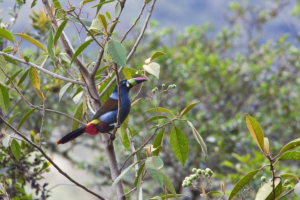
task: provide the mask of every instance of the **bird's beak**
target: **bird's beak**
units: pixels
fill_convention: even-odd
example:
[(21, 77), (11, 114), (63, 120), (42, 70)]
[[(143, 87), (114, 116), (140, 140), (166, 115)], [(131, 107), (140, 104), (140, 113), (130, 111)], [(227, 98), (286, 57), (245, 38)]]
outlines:
[(148, 81), (148, 79), (140, 77), (136, 77), (138, 78), (129, 79), (128, 82), (130, 82), (132, 86), (134, 86), (141, 83), (145, 81)]

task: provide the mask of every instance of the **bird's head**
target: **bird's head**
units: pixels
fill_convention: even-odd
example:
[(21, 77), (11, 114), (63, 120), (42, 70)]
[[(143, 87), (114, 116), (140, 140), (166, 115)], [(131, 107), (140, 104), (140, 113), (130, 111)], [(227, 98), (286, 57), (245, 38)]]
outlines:
[[(145, 81), (148, 81), (148, 79), (140, 77), (136, 77), (138, 78), (127, 79), (129, 80), (124, 80), (120, 81), (121, 93), (125, 92), (129, 92), (130, 89), (136, 85), (137, 85)], [(118, 86), (116, 85), (114, 89), (113, 93), (117, 93), (118, 91)]]

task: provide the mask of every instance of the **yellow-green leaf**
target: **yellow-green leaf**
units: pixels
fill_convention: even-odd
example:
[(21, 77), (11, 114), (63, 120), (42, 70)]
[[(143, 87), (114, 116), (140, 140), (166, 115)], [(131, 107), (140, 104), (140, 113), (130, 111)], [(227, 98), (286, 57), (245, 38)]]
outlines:
[(198, 102), (188, 105), (184, 110), (183, 109), (180, 115), (181, 116), (185, 115), (185, 114), (191, 110), (195, 105), (199, 103), (200, 102)]
[(19, 81), (17, 86), (21, 85), (24, 80), (25, 80), (28, 75), (30, 69), (26, 70), (26, 71), (22, 76)]
[(160, 70), (160, 65), (158, 63), (152, 62), (151, 63), (147, 65), (143, 65), (143, 68), (149, 73), (153, 75), (158, 78), (159, 78)]
[(40, 91), (41, 90), (35, 87), (35, 90), (38, 96), (43, 100), (44, 100), (44, 96), (42, 92)]
[(165, 116), (155, 116), (153, 117), (152, 117), (144, 122), (145, 123), (159, 119), (168, 118)]
[(121, 125), (120, 128), (117, 129), (119, 135), (122, 143), (127, 150), (130, 146), (130, 142), (126, 131), (128, 127), (129, 120), (129, 116), (128, 116)]
[(32, 84), (35, 88), (40, 89), (40, 81), (37, 71), (33, 68), (32, 67), (29, 71), (29, 76)]
[(93, 39), (92, 39), (90, 40), (89, 40), (80, 45), (78, 49), (76, 50), (71, 60), (71, 63), (73, 63), (73, 62), (79, 55), (87, 46), (93, 42)]
[(253, 138), (262, 152), (266, 152), (264, 150), (264, 135), (262, 130), (259, 124), (255, 120), (254, 118), (247, 114), (245, 114), (246, 116), (246, 120), (247, 126)]
[(36, 46), (41, 49), (47, 53), (48, 53), (46, 49), (41, 43), (27, 35), (23, 34), (19, 34), (15, 33), (13, 34), (16, 35), (26, 40)]
[(109, 12), (106, 12), (106, 15), (109, 20), (112, 20), (111, 16)]
[(162, 129), (157, 135), (155, 139), (153, 144), (153, 148), (157, 150), (155, 150), (153, 151), (153, 155), (158, 156), (160, 152), (160, 149), (156, 149), (157, 148), (160, 146), (162, 146), (164, 135), (164, 129)]
[(146, 112), (162, 112), (170, 114), (174, 116), (172, 112), (170, 110), (160, 107), (156, 108), (153, 108), (149, 110), (145, 111)]
[(300, 152), (294, 151), (288, 151), (290, 152), (286, 152), (278, 159), (281, 160), (295, 160), (300, 161)]
[(56, 32), (53, 43), (56, 47), (56, 45), (57, 43), (61, 34), (63, 31), (68, 21), (67, 19), (63, 21), (60, 25)]
[(162, 55), (163, 55), (167, 54), (159, 51), (158, 51), (154, 53), (153, 53), (151, 57), (146, 60), (145, 59), (145, 64), (149, 64), (156, 58)]
[(14, 39), (11, 33), (4, 29), (0, 28), (0, 36), (12, 42), (13, 43), (14, 43)]
[(287, 173), (279, 175), (281, 178), (291, 178), (299, 181), (298, 175), (291, 173)]
[(98, 19), (104, 29), (107, 31), (107, 22), (105, 16), (101, 14), (98, 14)]
[(208, 153), (207, 151), (207, 148), (205, 143), (201, 136), (198, 132), (194, 126), (191, 122), (187, 121), (187, 123), (191, 126), (192, 130), (192, 132), (197, 142), (199, 143), (203, 153), (204, 153), (205, 159), (206, 161)]
[(165, 174), (161, 173), (163, 178), (163, 182), (164, 184), (167, 188), (172, 194), (173, 195), (179, 200), (178, 196), (174, 187), (172, 183)]
[(89, 3), (94, 1), (96, 0), (85, 0), (80, 3), (81, 5), (82, 6), (86, 4), (87, 3)]
[(279, 154), (281, 154), (285, 152), (298, 146), (300, 146), (300, 138), (299, 138), (297, 139), (296, 139), (292, 141), (287, 144), (280, 150)]

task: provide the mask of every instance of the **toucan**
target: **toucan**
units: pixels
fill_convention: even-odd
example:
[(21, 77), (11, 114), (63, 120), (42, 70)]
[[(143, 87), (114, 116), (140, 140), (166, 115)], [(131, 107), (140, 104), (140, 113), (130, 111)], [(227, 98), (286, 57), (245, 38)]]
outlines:
[[(110, 96), (96, 113), (93, 117), (90, 123), (85, 126), (75, 130), (69, 133), (62, 138), (58, 142), (57, 140), (57, 145), (66, 143), (76, 138), (82, 134), (85, 133), (93, 136), (99, 133), (108, 133), (114, 129), (117, 121), (118, 105), (118, 86), (116, 85), (111, 95)], [(126, 119), (130, 112), (131, 106), (131, 100), (129, 96), (129, 92), (132, 87), (145, 81), (148, 79), (139, 77), (134, 79), (124, 80), (120, 81), (121, 95), (121, 101), (120, 122), (121, 125), (125, 119)]]

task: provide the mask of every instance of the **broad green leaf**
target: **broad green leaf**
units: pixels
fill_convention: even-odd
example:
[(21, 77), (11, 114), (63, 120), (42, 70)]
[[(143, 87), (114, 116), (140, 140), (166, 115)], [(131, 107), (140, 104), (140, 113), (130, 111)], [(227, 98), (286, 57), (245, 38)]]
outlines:
[(115, 7), (115, 17), (118, 18), (120, 14), (122, 9), (121, 8), (120, 3), (118, 2)]
[(296, 160), (300, 161), (300, 152), (294, 151), (290, 151), (285, 153), (278, 159), (281, 160)]
[(164, 184), (171, 193), (179, 200), (178, 196), (174, 187), (172, 183), (165, 174), (161, 173), (161, 174), (163, 178), (163, 182)]
[(19, 129), (27, 119), (38, 107), (37, 107), (35, 108), (34, 108), (26, 113), (22, 118), (20, 122), (19, 123), (18, 127), (17, 128), (18, 131)]
[(143, 171), (145, 167), (145, 163), (143, 163), (140, 167), (137, 173), (136, 180), (135, 178), (134, 186), (137, 187), (138, 181), (142, 173), (142, 171)]
[(31, 84), (36, 88), (40, 89), (40, 80), (37, 72), (34, 68), (30, 68), (29, 72), (29, 76), (31, 81)]
[(104, 29), (107, 31), (107, 22), (105, 16), (101, 14), (98, 14), (98, 19)]
[(187, 159), (189, 149), (188, 144), (188, 142), (186, 137), (183, 133), (178, 127), (174, 127), (171, 132), (170, 138), (170, 142), (171, 148), (176, 157), (181, 163), (183, 167), (184, 167), (186, 159)]
[[(259, 189), (256, 195), (256, 196), (255, 200), (273, 200), (274, 198), (273, 193), (273, 189), (272, 184), (273, 186), (273, 181), (271, 181), (265, 184), (260, 188)], [(281, 184), (280, 180), (275, 180), (275, 199), (277, 199), (282, 193), (283, 192), (282, 187), (282, 182)]]
[(0, 28), (0, 37), (2, 37), (12, 42), (13, 43), (14, 43), (14, 39), (11, 33), (8, 31), (4, 29)]
[[(15, 117), (15, 116), (19, 114), (19, 112), (17, 113), (10, 118), (10, 119), (6, 122), (10, 124), (11, 122)], [(5, 126), (5, 130), (7, 130), (8, 126), (6, 124)]]
[(37, 1), (38, 0), (33, 0), (31, 5), (31, 9), (36, 5)]
[(106, 12), (106, 15), (109, 20), (112, 20), (111, 16), (109, 12)]
[(19, 161), (19, 160), (21, 156), (21, 148), (19, 143), (14, 139), (13, 139), (11, 143), (11, 149), (12, 153), (17, 160)]
[(229, 196), (228, 200), (231, 200), (245, 185), (252, 179), (254, 175), (256, 175), (259, 170), (255, 170), (253, 171), (252, 171), (248, 173), (238, 181), (232, 190)]
[(145, 123), (159, 119), (166, 118), (168, 117), (164, 116), (159, 116), (161, 115), (152, 117), (144, 122)]
[(204, 141), (196, 129), (191, 122), (187, 121), (187, 123), (191, 126), (192, 130), (192, 132), (197, 142), (199, 143), (203, 153), (204, 153), (205, 159), (206, 160), (208, 154), (206, 145)]
[(90, 40), (89, 40), (80, 45), (78, 49), (76, 50), (71, 60), (71, 63), (73, 63), (73, 62), (79, 55), (87, 46), (93, 42), (93, 39), (92, 39)]
[(300, 146), (300, 138), (299, 138), (297, 139), (296, 139), (292, 141), (287, 144), (280, 150), (279, 154), (281, 154), (294, 148), (298, 146)]
[[(154, 149), (160, 146), (162, 146), (164, 135), (164, 129), (162, 129), (157, 135), (154, 141), (153, 146)], [(157, 150), (153, 151), (153, 155), (158, 156), (160, 152), (160, 151), (158, 148)]]
[(127, 67), (124, 67), (122, 71), (123, 72), (126, 79), (128, 80), (133, 78)]
[(248, 114), (244, 114), (246, 115), (246, 120), (247, 126), (253, 138), (258, 146), (261, 150), (262, 152), (266, 152), (264, 150), (264, 135), (262, 130), (260, 126), (256, 120), (249, 115)]
[(61, 59), (70, 64), (71, 62), (71, 61), (66, 53), (60, 53), (59, 56)]
[(79, 93), (83, 90), (81, 87), (79, 87), (71, 98), (72, 99)]
[[(77, 109), (73, 117), (76, 119), (81, 120), (83, 112), (83, 103), (81, 103)], [(79, 124), (80, 126), (79, 122), (75, 121), (73, 121), (72, 126), (72, 131), (73, 131), (79, 128)]]
[(46, 49), (41, 43), (27, 35), (23, 34), (19, 34), (15, 33), (13, 34), (16, 35), (26, 40), (36, 46), (41, 49), (47, 53), (48, 53)]
[[(11, 77), (12, 82), (16, 77), (23, 69), (18, 70), (15, 74), (14, 73)], [(10, 80), (9, 80), (4, 84), (9, 85), (10, 84)]]
[(182, 116), (189, 112), (195, 105), (199, 103), (199, 100), (198, 102), (188, 105), (183, 111), (182, 109), (180, 116)]
[(56, 45), (57, 43), (61, 34), (63, 31), (68, 21), (67, 19), (63, 21), (58, 28), (55, 35), (53, 43), (56, 47)]
[(31, 68), (30, 68), (27, 70), (26, 71), (22, 76), (19, 81), (17, 86), (21, 85), (28, 75), (29, 71)]
[(107, 48), (109, 56), (111, 57), (114, 62), (121, 66), (126, 66), (127, 60), (126, 55), (126, 51), (123, 45), (119, 42), (115, 40), (111, 40), (108, 42), (108, 46)]
[(126, 79), (130, 79), (136, 76), (136, 75), (141, 76), (146, 78), (143, 71), (141, 70), (139, 70), (127, 67), (124, 67), (122, 71), (124, 74), (126, 78)]
[(122, 171), (122, 172), (114, 181), (111, 187), (112, 187), (112, 191), (116, 185), (122, 178), (132, 167), (138, 163), (140, 163), (138, 162), (140, 161), (136, 162), (132, 164)]
[(120, 128), (117, 129), (119, 135), (122, 143), (126, 149), (127, 151), (130, 146), (130, 142), (126, 131), (128, 127), (129, 120), (129, 116), (128, 116), (121, 125)]
[[(7, 71), (6, 66), (6, 62), (4, 56), (0, 55), (0, 66), (3, 70), (5, 73)], [(0, 72), (0, 82), (4, 83), (6, 78), (6, 76), (2, 71), (1, 69)]]
[(61, 99), (64, 94), (67, 90), (72, 84), (73, 83), (68, 83), (62, 87), (59, 92), (59, 103)]
[(160, 70), (160, 65), (157, 63), (153, 62), (147, 65), (143, 65), (143, 68), (149, 73), (153, 75), (158, 78), (159, 78)]
[(48, 55), (43, 55), (39, 57), (33, 62), (33, 63), (42, 68), (43, 68), (43, 67), (47, 60), (48, 59)]
[(54, 57), (54, 53), (52, 48), (53, 46), (53, 32), (52, 28), (50, 28), (48, 37), (47, 48), (49, 55), (51, 59), (52, 61)]
[(160, 157), (155, 156), (151, 156), (153, 157), (148, 157), (145, 162), (145, 167), (147, 171), (151, 176), (159, 185), (164, 191), (163, 182), (163, 177), (161, 172), (160, 171), (164, 164)]
[(146, 60), (145, 59), (145, 64), (149, 64), (156, 58), (162, 55), (163, 55), (167, 54), (159, 51), (158, 51), (154, 53), (153, 53), (151, 57)]
[(86, 4), (87, 3), (89, 3), (94, 1), (96, 0), (85, 0), (81, 2), (80, 5), (82, 6)]
[(297, 183), (294, 187), (294, 191), (296, 195), (300, 198), (300, 183)]
[(0, 106), (5, 113), (9, 112), (8, 111), (9, 103), (9, 94), (6, 87), (1, 84), (0, 85)]
[[(92, 24), (92, 22), (86, 19), (82, 18), (80, 18), (80, 19), (84, 25), (88, 28), (90, 28)], [(80, 21), (73, 17), (69, 17), (69, 20), (79, 24), (82, 25), (80, 22)]]
[(298, 175), (291, 173), (287, 173), (279, 175), (281, 178), (291, 178), (299, 181)]
[(159, 107), (157, 108), (153, 108), (149, 110), (145, 111), (146, 112), (162, 112), (170, 114), (174, 116), (173, 114), (170, 110), (163, 108)]

